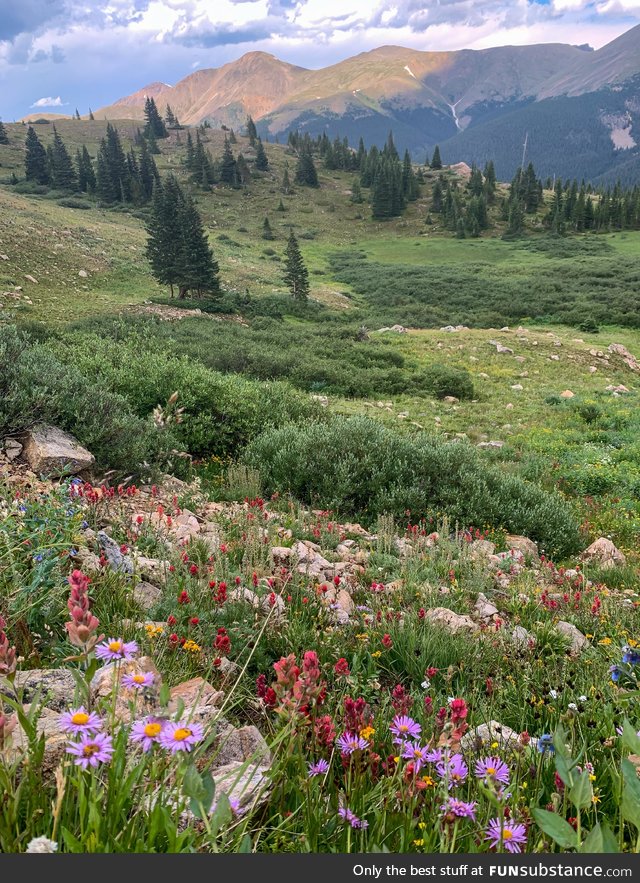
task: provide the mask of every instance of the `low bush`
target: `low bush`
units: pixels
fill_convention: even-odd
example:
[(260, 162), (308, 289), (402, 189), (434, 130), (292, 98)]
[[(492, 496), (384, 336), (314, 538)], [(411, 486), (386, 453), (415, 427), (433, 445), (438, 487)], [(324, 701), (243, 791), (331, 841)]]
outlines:
[(472, 399), (474, 395), (474, 387), (472, 378), (468, 370), (440, 364), (433, 364), (426, 369), (423, 376), (424, 388), (436, 397), (441, 399), (447, 396), (453, 396), (459, 399)]
[(388, 513), (404, 520), (409, 512), (412, 523), (444, 515), (465, 527), (497, 527), (533, 538), (552, 556), (565, 556), (577, 550), (580, 540), (578, 528), (569, 506), (557, 493), (547, 492), (515, 475), (506, 474), (497, 467), (488, 465), (482, 455), (469, 445), (461, 442), (445, 442), (425, 434), (402, 436), (367, 418), (356, 417), (300, 426), (286, 426), (265, 433), (248, 446), (243, 461), (259, 471), (266, 493), (289, 493), (302, 502), (334, 510), (340, 515), (358, 518), (372, 525), (380, 513)]

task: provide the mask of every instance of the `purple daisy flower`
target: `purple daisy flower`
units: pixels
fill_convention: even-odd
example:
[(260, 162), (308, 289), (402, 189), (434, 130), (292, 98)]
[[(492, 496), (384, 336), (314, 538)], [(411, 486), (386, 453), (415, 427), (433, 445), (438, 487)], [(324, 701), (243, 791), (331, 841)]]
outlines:
[(485, 840), (491, 841), (490, 846), (496, 849), (502, 846), (509, 852), (514, 853), (522, 853), (522, 845), (526, 844), (527, 838), (527, 834), (525, 825), (516, 823), (512, 821), (505, 821), (502, 826), (499, 818), (491, 819), (485, 831)]
[(204, 733), (203, 727), (197, 723), (173, 722), (167, 722), (160, 733), (158, 740), (163, 747), (173, 753), (180, 751), (190, 751), (194, 745), (203, 739)]
[(356, 751), (364, 750), (369, 746), (369, 742), (359, 735), (347, 731), (336, 740), (336, 745), (340, 750), (343, 755), (350, 755)]
[(510, 776), (510, 771), (508, 765), (498, 757), (489, 757), (477, 761), (475, 767), (475, 776), (480, 779), (484, 779), (488, 783), (508, 785)]
[(165, 723), (162, 719), (149, 717), (144, 720), (135, 722), (133, 726), (129, 737), (131, 742), (141, 744), (143, 751), (148, 752), (152, 749), (153, 745), (159, 742), (159, 738)]
[(321, 759), (314, 763), (308, 763), (308, 777), (312, 778), (316, 776), (323, 775), (329, 770), (329, 764), (325, 759)]
[(136, 641), (126, 642), (121, 639), (109, 638), (108, 640), (96, 646), (95, 651), (96, 657), (107, 661), (113, 661), (130, 660), (138, 651), (138, 645)]
[(403, 758), (412, 761), (414, 765), (414, 772), (417, 774), (420, 770), (426, 761), (426, 758), (429, 752), (426, 747), (421, 746), (419, 742), (415, 741), (410, 743), (408, 742), (404, 744), (402, 755)]
[(368, 828), (368, 821), (359, 819), (349, 808), (341, 807), (338, 811), (339, 816), (344, 820), (350, 824), (353, 829), (364, 829)]
[(406, 715), (397, 715), (393, 720), (389, 728), (392, 734), (396, 737), (393, 741), (394, 744), (402, 744), (409, 740), (415, 740), (419, 738), (421, 734), (421, 725)]
[(82, 706), (77, 709), (72, 709), (61, 715), (59, 724), (61, 732), (74, 733), (96, 733), (101, 729), (103, 724), (102, 720), (97, 714), (88, 712)]
[(154, 674), (151, 672), (144, 672), (146, 673), (127, 674), (123, 675), (122, 680), (123, 686), (139, 690), (149, 687), (154, 683)]
[(425, 758), (428, 763), (437, 763), (441, 762), (443, 757), (443, 753), (442, 749), (437, 748), (429, 751)]
[(457, 818), (469, 818), (475, 821), (475, 810), (477, 806), (477, 802), (466, 802), (450, 797), (445, 804), (440, 807), (441, 811), (446, 814), (451, 814)]
[(451, 756), (445, 756), (440, 762), (436, 764), (436, 771), (441, 778), (447, 779), (449, 783), (449, 787), (460, 784), (465, 781), (468, 774), (468, 768), (462, 756), (457, 753)]
[(89, 766), (96, 767), (101, 763), (105, 763), (109, 762), (114, 751), (111, 738), (108, 734), (100, 734), (93, 735), (83, 734), (79, 742), (73, 742), (68, 744), (66, 749), (67, 753), (75, 756), (74, 763), (86, 770)]

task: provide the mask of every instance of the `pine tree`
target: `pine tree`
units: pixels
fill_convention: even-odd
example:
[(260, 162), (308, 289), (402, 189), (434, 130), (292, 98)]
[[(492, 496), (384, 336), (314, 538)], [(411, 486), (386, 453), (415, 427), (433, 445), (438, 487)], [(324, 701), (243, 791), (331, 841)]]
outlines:
[(90, 121), (94, 121), (95, 119), (94, 115), (90, 107), (89, 109), (89, 119)]
[(25, 176), (28, 181), (33, 181), (42, 185), (48, 185), (50, 182), (50, 176), (47, 152), (38, 137), (32, 126), (29, 126), (26, 137)]
[(256, 141), (257, 137), (257, 130), (254, 122), (251, 116), (248, 116), (246, 126), (246, 132), (252, 147), (255, 146)]
[(494, 204), (495, 200), (497, 181), (494, 164), (492, 160), (489, 160), (486, 164), (483, 172), (484, 180), (484, 191), (488, 204)]
[(262, 229), (262, 238), (268, 241), (275, 239), (268, 217), (265, 216)]
[(251, 172), (248, 164), (242, 153), (237, 156), (236, 166), (238, 181), (243, 185), (247, 185), (251, 180)]
[(295, 299), (305, 301), (308, 299), (310, 288), (309, 289), (308, 271), (304, 263), (297, 240), (292, 230), (288, 240), (285, 258), (285, 267), (284, 280), (288, 287), (291, 294)]
[(431, 161), (430, 166), (432, 170), (442, 170), (442, 164), (439, 147), (440, 146), (436, 145), (434, 151)]
[(171, 108), (167, 102), (165, 113), (165, 121), (168, 126), (173, 128), (177, 126), (177, 119)]
[(382, 162), (379, 166), (372, 187), (372, 196), (371, 200), (372, 212), (372, 218), (377, 219), (389, 218), (393, 216), (393, 186), (390, 174), (389, 166), (386, 162)]
[(363, 197), (359, 179), (356, 178), (353, 182), (351, 190), (351, 202), (355, 204), (361, 204), (363, 201)]
[(305, 145), (299, 155), (296, 169), (295, 182), (300, 185), (312, 187), (318, 187), (318, 177), (310, 147)]
[(290, 195), (292, 191), (289, 174), (287, 165), (285, 168), (282, 179), (281, 188), (282, 192), (286, 195)]
[(161, 139), (167, 137), (168, 133), (164, 122), (157, 109), (154, 99), (151, 97), (147, 97), (145, 102), (144, 113), (146, 123), (145, 128), (145, 136), (149, 139), (152, 135), (157, 139)]
[(76, 155), (76, 161), (78, 180), (78, 187), (83, 192), (94, 192), (96, 185), (96, 179), (91, 158), (85, 145), (83, 145), (82, 150), (78, 149)]
[(524, 216), (520, 201), (517, 199), (513, 199), (510, 203), (507, 228), (505, 232), (505, 236), (513, 237), (522, 235), (524, 228)]
[(140, 200), (147, 203), (152, 197), (156, 183), (159, 181), (159, 174), (154, 160), (148, 148), (147, 144), (143, 141), (140, 147), (140, 154), (138, 164), (138, 176), (139, 182)]
[(440, 213), (443, 211), (443, 203), (444, 195), (441, 177), (439, 176), (434, 183), (432, 189), (432, 195), (431, 212)]
[(227, 138), (225, 138), (223, 154), (220, 167), (220, 182), (234, 186), (237, 184), (237, 169), (236, 164), (231, 147)]
[(1, 120), (0, 121), (0, 144), (8, 144), (9, 140), (7, 132)]
[(100, 143), (96, 160), (96, 191), (101, 201), (110, 204), (116, 202), (128, 202), (131, 198), (131, 181), (129, 167), (117, 130), (108, 122), (105, 136)]
[(279, 203), (276, 209), (276, 211), (283, 213), (285, 213), (286, 209), (283, 203), (282, 199), (280, 199)]
[(233, 128), (231, 128), (229, 136), (229, 140), (230, 144), (237, 144), (237, 139), (234, 132)]
[(76, 171), (71, 157), (61, 137), (54, 126), (53, 129), (53, 139), (51, 147), (50, 162), (50, 176), (52, 185), (58, 189), (69, 190), (73, 190), (77, 187), (78, 181)]
[(267, 156), (261, 139), (259, 137), (257, 140), (255, 168), (260, 171), (265, 171), (269, 169), (269, 164)]

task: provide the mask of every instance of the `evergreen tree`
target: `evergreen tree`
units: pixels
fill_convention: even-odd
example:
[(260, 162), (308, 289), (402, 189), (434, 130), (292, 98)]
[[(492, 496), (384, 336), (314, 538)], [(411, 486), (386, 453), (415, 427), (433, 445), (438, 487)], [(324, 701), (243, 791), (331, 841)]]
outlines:
[(94, 192), (96, 185), (96, 179), (91, 158), (85, 145), (83, 145), (82, 150), (78, 149), (76, 155), (76, 163), (79, 189), (83, 192)]
[(257, 130), (254, 122), (250, 114), (247, 119), (246, 128), (246, 132), (252, 147), (255, 146), (256, 141), (257, 137)]
[(145, 102), (144, 115), (146, 123), (145, 128), (145, 136), (149, 139), (152, 135), (157, 139), (161, 139), (167, 137), (167, 130), (164, 122), (158, 111), (155, 101), (152, 97), (147, 97)]
[(220, 168), (220, 181), (226, 184), (234, 186), (237, 184), (237, 166), (228, 140), (225, 136), (224, 148)]
[(483, 172), (484, 180), (484, 190), (485, 196), (489, 205), (493, 204), (495, 200), (497, 181), (494, 164), (492, 160), (489, 160), (486, 164)]
[(360, 184), (359, 179), (356, 178), (353, 182), (352, 187), (351, 198), (351, 202), (355, 204), (362, 204), (363, 200), (362, 192)]
[(78, 110), (76, 107), (73, 117), (76, 120), (80, 120), (81, 118)]
[(131, 182), (130, 171), (117, 129), (108, 122), (105, 136), (100, 143), (96, 160), (96, 191), (101, 201), (110, 204), (116, 202), (127, 202), (131, 200)]
[(8, 144), (9, 140), (8, 135), (6, 129), (1, 120), (0, 121), (0, 144)]
[(265, 217), (264, 219), (262, 231), (262, 238), (269, 241), (273, 240), (275, 238), (269, 221), (268, 217)]
[(90, 121), (94, 121), (95, 119), (94, 115), (90, 107), (89, 109), (89, 119)]
[(255, 166), (258, 171), (265, 171), (269, 169), (269, 164), (267, 156), (261, 139), (259, 137), (257, 140)]
[(229, 138), (229, 143), (232, 144), (237, 144), (237, 139), (234, 132), (233, 127), (230, 131)]
[[(190, 131), (187, 132), (186, 148), (185, 167), (192, 173), (194, 172), (195, 166), (194, 164), (195, 154), (192, 136)], [(199, 138), (199, 132), (198, 135)]]
[(35, 182), (39, 184), (46, 185), (50, 183), (50, 176), (47, 152), (38, 137), (32, 126), (29, 126), (26, 137), (25, 174), (27, 180)]
[(50, 157), (50, 176), (52, 185), (58, 189), (72, 190), (76, 188), (78, 184), (77, 174), (71, 157), (62, 139), (54, 126)]
[(295, 182), (300, 185), (312, 187), (318, 187), (318, 177), (310, 147), (305, 145), (299, 154), (295, 177)]
[(148, 237), (147, 254), (154, 277), (162, 284), (170, 285), (173, 296), (174, 286), (178, 287), (178, 297), (184, 299), (191, 290), (198, 295), (205, 293), (215, 294), (219, 292), (219, 268), (213, 256), (200, 216), (192, 199), (183, 192), (174, 176), (170, 174), (163, 183), (158, 182), (154, 190), (151, 213), (147, 228)]
[(147, 144), (143, 141), (140, 148), (140, 154), (138, 162), (139, 197), (142, 202), (148, 202), (152, 197), (154, 188), (159, 179), (159, 174), (154, 160), (148, 148)]
[(408, 201), (415, 201), (419, 195), (419, 188), (415, 174), (412, 167), (411, 158), (408, 150), (406, 150), (404, 156), (402, 170), (402, 193), (404, 198)]
[(431, 161), (430, 165), (431, 169), (436, 170), (442, 170), (442, 164), (439, 147), (440, 146), (436, 145), (434, 151)]
[(281, 188), (282, 192), (286, 195), (290, 195), (292, 191), (289, 174), (287, 165), (285, 168), (282, 179)]
[(518, 199), (514, 199), (510, 202), (507, 228), (505, 232), (505, 236), (512, 237), (520, 236), (524, 230), (524, 216), (521, 204)]
[(243, 185), (250, 183), (251, 179), (251, 172), (248, 164), (243, 155), (239, 153), (236, 163), (238, 181)]
[(444, 196), (442, 182), (440, 176), (435, 181), (432, 188), (432, 195), (431, 212), (440, 213), (443, 211), (443, 202)]
[(147, 137), (148, 148), (150, 153), (154, 155), (158, 155), (161, 153), (160, 149), (158, 145), (156, 136), (154, 132), (150, 131)]
[(310, 288), (309, 289), (308, 271), (304, 263), (297, 240), (292, 230), (288, 240), (285, 258), (285, 267), (284, 280), (288, 287), (291, 294), (295, 299), (305, 301), (308, 299)]
[(285, 213), (286, 209), (283, 203), (282, 199), (280, 199), (279, 203), (276, 209), (276, 211), (283, 213)]

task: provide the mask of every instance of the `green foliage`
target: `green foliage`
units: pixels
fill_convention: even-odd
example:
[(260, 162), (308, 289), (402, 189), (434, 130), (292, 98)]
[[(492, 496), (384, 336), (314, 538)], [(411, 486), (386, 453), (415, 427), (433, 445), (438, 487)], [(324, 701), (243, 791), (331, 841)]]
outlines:
[(473, 380), (469, 372), (465, 369), (460, 369), (436, 363), (426, 369), (423, 376), (425, 388), (439, 399), (448, 396), (453, 396), (459, 399), (472, 399), (474, 395), (474, 389)]
[(267, 432), (251, 444), (244, 456), (248, 464), (258, 469), (267, 492), (290, 492), (297, 499), (373, 523), (378, 514), (386, 512), (403, 519), (409, 510), (413, 522), (443, 514), (465, 526), (482, 527), (489, 525), (528, 536), (540, 542), (549, 555), (566, 555), (580, 547), (578, 529), (569, 507), (557, 494), (548, 493), (514, 475), (508, 475), (487, 464), (480, 454), (468, 444), (443, 442), (426, 434), (404, 437), (367, 418), (336, 419), (326, 424), (312, 424), (306, 427), (287, 427)]
[(284, 281), (294, 299), (301, 301), (307, 300), (309, 295), (309, 284), (308, 271), (303, 259), (298, 242), (292, 230), (290, 233), (287, 245), (285, 260)]

